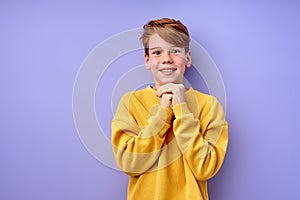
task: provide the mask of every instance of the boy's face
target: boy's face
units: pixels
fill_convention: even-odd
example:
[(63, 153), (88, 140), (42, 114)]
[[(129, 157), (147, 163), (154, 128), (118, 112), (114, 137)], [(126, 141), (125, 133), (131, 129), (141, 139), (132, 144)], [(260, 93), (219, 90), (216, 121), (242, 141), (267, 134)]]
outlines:
[(146, 54), (144, 55), (145, 59), (146, 69), (151, 70), (156, 86), (161, 86), (165, 84), (170, 83), (181, 84), (183, 80), (183, 76), (185, 71), (185, 67), (191, 67), (191, 53), (189, 52), (185, 53), (185, 48), (177, 47), (167, 42), (161, 38), (158, 34), (155, 34), (150, 37), (149, 42), (149, 56)]

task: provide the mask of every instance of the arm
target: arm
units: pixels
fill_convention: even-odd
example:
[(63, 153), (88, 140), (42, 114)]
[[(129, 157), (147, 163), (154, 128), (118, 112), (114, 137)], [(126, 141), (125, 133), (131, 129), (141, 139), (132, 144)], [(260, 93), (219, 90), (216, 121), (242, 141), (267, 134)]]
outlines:
[(193, 114), (190, 111), (186, 103), (177, 104), (177, 105), (173, 107), (174, 114), (176, 118), (173, 127), (176, 140), (183, 154), (184, 158), (197, 180), (201, 181), (206, 180), (214, 176), (220, 168), (224, 159), (228, 142), (228, 126), (221, 106), (215, 98), (211, 96), (211, 100), (200, 113), (206, 117), (201, 117), (201, 120), (195, 118)]
[[(128, 93), (122, 97), (114, 118), (112, 122), (112, 140), (114, 155), (117, 163), (121, 170), (131, 176), (135, 176), (143, 173), (150, 169), (156, 162), (159, 157), (162, 146), (165, 140), (166, 131), (168, 130), (171, 125), (172, 111), (161, 106), (157, 105), (151, 109), (149, 122), (147, 126), (141, 128), (137, 124), (134, 113), (134, 109), (131, 108), (133, 102), (135, 108), (142, 106), (139, 101), (132, 102), (132, 93)], [(142, 109), (135, 109), (140, 110)]]

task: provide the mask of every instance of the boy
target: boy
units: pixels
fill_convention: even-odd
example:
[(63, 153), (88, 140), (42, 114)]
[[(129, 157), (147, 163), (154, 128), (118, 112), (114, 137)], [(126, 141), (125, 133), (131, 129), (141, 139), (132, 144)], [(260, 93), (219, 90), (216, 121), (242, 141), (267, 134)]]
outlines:
[(146, 69), (150, 70), (154, 79), (154, 85), (140, 90), (127, 93), (122, 97), (112, 123), (112, 144), (116, 161), (121, 170), (130, 176), (128, 187), (128, 200), (208, 200), (207, 180), (215, 175), (220, 168), (224, 159), (228, 142), (228, 128), (222, 108), (216, 98), (202, 93), (191, 88), (185, 88), (182, 83), (185, 69), (191, 66), (191, 53), (189, 49), (190, 38), (187, 28), (178, 20), (163, 18), (164, 19), (153, 20), (144, 25), (144, 31), (141, 37), (145, 50), (144, 54)]

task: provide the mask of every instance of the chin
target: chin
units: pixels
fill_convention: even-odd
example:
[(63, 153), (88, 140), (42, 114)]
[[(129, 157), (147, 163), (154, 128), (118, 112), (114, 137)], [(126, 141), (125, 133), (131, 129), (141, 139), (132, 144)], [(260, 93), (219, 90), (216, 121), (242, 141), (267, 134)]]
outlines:
[(181, 84), (181, 82), (177, 81), (167, 81), (165, 82), (164, 82), (160, 85), (171, 84)]

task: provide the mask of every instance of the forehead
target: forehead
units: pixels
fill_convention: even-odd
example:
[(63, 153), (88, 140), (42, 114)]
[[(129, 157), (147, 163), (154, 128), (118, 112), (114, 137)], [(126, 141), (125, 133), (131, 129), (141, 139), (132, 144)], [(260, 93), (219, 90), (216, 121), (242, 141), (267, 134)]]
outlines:
[(150, 36), (149, 41), (149, 48), (154, 48), (158, 47), (165, 48), (174, 47), (174, 45), (170, 43), (169, 43), (163, 39), (156, 33), (157, 34), (152, 34), (154, 35)]

